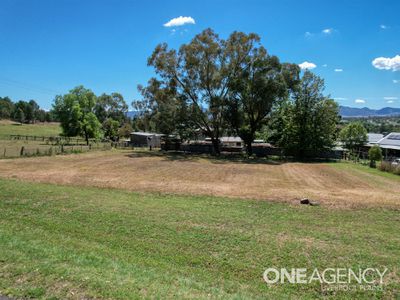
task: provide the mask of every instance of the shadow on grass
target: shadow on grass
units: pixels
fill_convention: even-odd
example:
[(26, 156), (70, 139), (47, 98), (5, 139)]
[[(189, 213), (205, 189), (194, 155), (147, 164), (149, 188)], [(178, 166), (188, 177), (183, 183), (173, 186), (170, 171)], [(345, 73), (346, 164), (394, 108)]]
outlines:
[(145, 150), (136, 150), (129, 154), (125, 155), (130, 158), (155, 157), (161, 157), (165, 161), (184, 161), (182, 162), (194, 161), (207, 160), (212, 163), (217, 164), (233, 163), (252, 164), (259, 164), (280, 165), (289, 161), (287, 160), (282, 160), (278, 158), (268, 158), (250, 157), (250, 158), (243, 154), (236, 153), (228, 154), (224, 153), (218, 156), (214, 156), (209, 154), (187, 153), (183, 152), (163, 151), (155, 150), (151, 151)]

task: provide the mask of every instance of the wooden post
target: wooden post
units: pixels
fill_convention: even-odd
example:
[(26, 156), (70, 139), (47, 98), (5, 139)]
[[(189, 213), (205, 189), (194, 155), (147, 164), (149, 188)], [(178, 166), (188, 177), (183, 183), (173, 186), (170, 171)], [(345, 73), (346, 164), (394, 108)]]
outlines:
[(23, 156), (24, 154), (24, 146), (22, 146), (20, 152), (20, 156)]
[(3, 155), (5, 159), (6, 155), (6, 148), (4, 148), (4, 155)]

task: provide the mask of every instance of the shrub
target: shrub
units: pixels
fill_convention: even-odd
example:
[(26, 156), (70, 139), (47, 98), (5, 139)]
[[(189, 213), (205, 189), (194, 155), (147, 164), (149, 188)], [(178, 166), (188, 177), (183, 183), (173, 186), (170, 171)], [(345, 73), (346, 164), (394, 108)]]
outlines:
[(380, 164), (378, 169), (382, 171), (389, 172), (393, 171), (392, 170), (392, 166), (390, 162), (386, 161), (382, 161), (381, 164)]
[(396, 165), (398, 166), (394, 167), (393, 173), (397, 175), (400, 175), (400, 165)]
[(375, 145), (369, 149), (368, 154), (370, 161), (370, 167), (375, 168), (376, 166), (376, 161), (381, 161), (383, 157), (381, 148), (377, 145)]
[(400, 165), (394, 166), (391, 162), (387, 161), (382, 161), (378, 168), (379, 170), (395, 174), (396, 175), (400, 175)]

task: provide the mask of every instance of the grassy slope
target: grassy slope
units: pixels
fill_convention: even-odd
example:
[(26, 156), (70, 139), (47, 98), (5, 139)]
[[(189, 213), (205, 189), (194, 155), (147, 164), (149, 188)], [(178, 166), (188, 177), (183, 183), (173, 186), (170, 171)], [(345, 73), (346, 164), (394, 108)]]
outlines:
[(58, 136), (61, 132), (61, 126), (57, 123), (49, 123), (27, 124), (22, 125), (15, 123), (3, 121), (0, 124), (0, 136), (17, 135), (25, 135), (48, 136)]
[[(240, 298), (313, 298), (322, 296), (364, 298), (371, 296), (393, 298), (399, 295), (400, 284), (399, 275), (400, 239), (400, 218), (397, 210), (330, 210), (323, 207), (294, 206), (269, 202), (207, 197), (196, 197), (132, 193), (124, 191), (27, 183), (10, 180), (0, 180), (0, 294), (11, 294), (15, 296), (77, 298), (81, 296), (130, 299), (140, 297), (183, 298), (235, 297)], [(299, 285), (286, 284), (269, 287), (262, 281), (262, 273), (268, 267), (306, 268), (347, 267), (379, 267), (386, 266), (392, 274), (384, 292), (369, 292), (323, 293), (319, 284)]]
[(399, 176), (388, 172), (380, 171), (379, 169), (375, 168), (370, 168), (369, 166), (356, 163), (349, 162), (343, 161), (344, 162), (334, 163), (330, 163), (329, 165), (334, 167), (340, 170), (343, 170), (351, 172), (357, 172), (367, 173), (372, 175), (376, 175), (387, 178), (396, 180), (400, 179), (400, 177)]

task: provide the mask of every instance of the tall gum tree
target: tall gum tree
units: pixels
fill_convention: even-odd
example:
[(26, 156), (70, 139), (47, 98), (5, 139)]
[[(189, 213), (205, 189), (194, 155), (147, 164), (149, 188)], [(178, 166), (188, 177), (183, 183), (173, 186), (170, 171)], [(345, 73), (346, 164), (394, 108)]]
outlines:
[(179, 50), (169, 50), (166, 43), (157, 46), (148, 61), (148, 65), (154, 67), (157, 74), (160, 78), (161, 87), (172, 85), (176, 91), (177, 97), (185, 101), (191, 112), (190, 116), (193, 124), (211, 139), (215, 153), (220, 154), (220, 137), (227, 129), (226, 113), (231, 86), (231, 83), (248, 63), (247, 57), (259, 42), (259, 37), (254, 34), (246, 34), (239, 32), (233, 32), (227, 40), (221, 39), (212, 29), (207, 29), (194, 37), (188, 44), (182, 45)]

